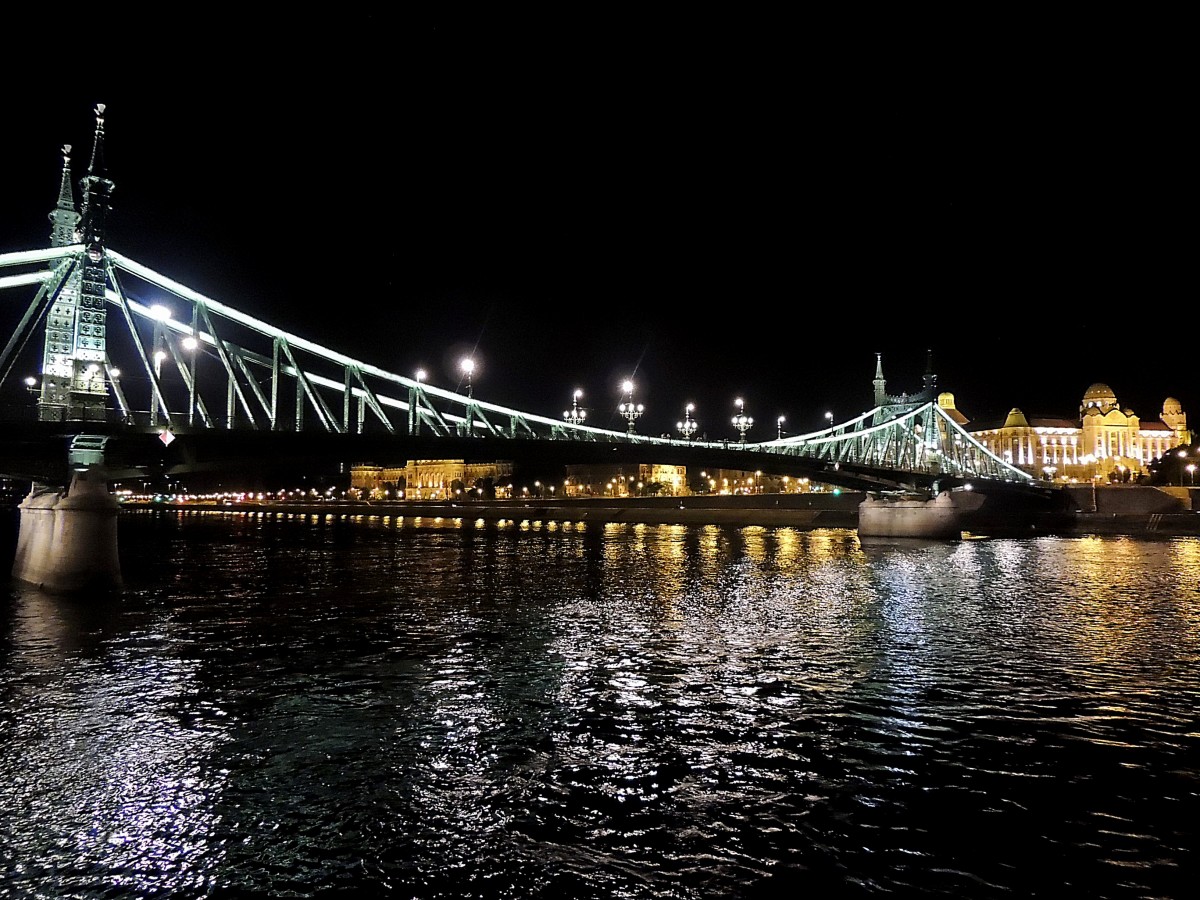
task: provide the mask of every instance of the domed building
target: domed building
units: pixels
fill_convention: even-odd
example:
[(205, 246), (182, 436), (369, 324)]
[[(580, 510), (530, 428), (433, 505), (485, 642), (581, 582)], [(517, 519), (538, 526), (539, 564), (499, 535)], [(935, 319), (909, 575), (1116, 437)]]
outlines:
[[(1130, 481), (1147, 472), (1148, 465), (1179, 445), (1190, 443), (1191, 437), (1180, 402), (1171, 396), (1165, 399), (1158, 421), (1144, 422), (1130, 409), (1122, 409), (1113, 390), (1104, 383), (1094, 383), (1086, 390), (1080, 404), (1078, 421), (1049, 418), (1029, 418), (1018, 408), (1012, 409), (1002, 424), (972, 428), (967, 431), (989, 450), (1012, 464), (1037, 477), (1069, 482), (1106, 481), (1122, 482)], [(948, 398), (953, 408), (953, 396), (941, 395)]]

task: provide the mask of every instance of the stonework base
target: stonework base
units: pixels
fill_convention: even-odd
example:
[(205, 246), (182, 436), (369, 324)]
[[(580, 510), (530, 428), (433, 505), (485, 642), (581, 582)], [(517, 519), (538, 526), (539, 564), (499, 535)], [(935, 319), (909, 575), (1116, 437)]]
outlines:
[(90, 470), (74, 474), (70, 487), (65, 491), (36, 484), (20, 505), (20, 526), (12, 573), (14, 578), (53, 593), (71, 593), (86, 590), (111, 588), (121, 585), (117, 538), (118, 505), (98, 471)]
[(858, 535), (868, 537), (914, 538), (929, 539), (959, 539), (962, 535), (962, 517), (950, 492), (944, 490), (931, 500), (881, 498), (869, 496), (860, 503), (858, 510)]

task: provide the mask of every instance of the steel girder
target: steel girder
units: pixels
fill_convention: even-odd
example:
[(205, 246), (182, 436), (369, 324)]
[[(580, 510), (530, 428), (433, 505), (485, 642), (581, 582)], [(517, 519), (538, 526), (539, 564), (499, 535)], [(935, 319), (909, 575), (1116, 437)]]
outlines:
[[(389, 433), (549, 439), (728, 449), (728, 443), (654, 437), (578, 424), (501, 406), (380, 369), (273, 326), (205, 296), (109, 249), (105, 251), (106, 300), (120, 309), (127, 328), (125, 358), (106, 360), (104, 366), (115, 407), (124, 421), (144, 420), (167, 427), (238, 428), (303, 431), (307, 412), (315, 418), (316, 428), (326, 433), (360, 433), (375, 427)], [(877, 409), (824, 430), (778, 440), (740, 445), (743, 449), (877, 470), (883, 480), (893, 471), (892, 484), (905, 485), (907, 473), (963, 479), (980, 478), (1033, 484), (1034, 478), (989, 452), (935, 403), (926, 403), (876, 424)], [(0, 255), (0, 269), (34, 267), (29, 271), (0, 278), (0, 289), (36, 285), (38, 292), (0, 357), (0, 384), (9, 375), (15, 358), (69, 269), (78, 263), (85, 248), (77, 246)], [(123, 284), (127, 276), (184, 301), (187, 314), (176, 318), (138, 300)], [(224, 389), (224, 415), (219, 418), (205, 396)], [(131, 406), (130, 396), (146, 396), (146, 407)], [(285, 407), (291, 396), (290, 424)]]

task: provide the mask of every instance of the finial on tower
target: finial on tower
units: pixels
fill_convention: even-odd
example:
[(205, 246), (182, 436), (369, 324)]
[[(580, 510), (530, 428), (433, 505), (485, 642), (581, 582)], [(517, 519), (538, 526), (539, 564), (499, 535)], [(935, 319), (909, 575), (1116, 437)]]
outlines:
[(62, 149), (62, 168), (59, 193), (55, 209), (48, 216), (52, 224), (51, 246), (59, 247), (68, 246), (76, 242), (79, 238), (75, 231), (79, 216), (76, 210), (75, 201), (71, 182), (70, 153), (72, 148), (71, 144), (63, 144)]
[[(103, 114), (106, 108), (106, 104), (96, 104), (96, 126), (91, 160), (87, 174), (82, 180), (82, 194), (80, 224), (81, 241), (90, 245), (101, 245), (104, 241), (104, 220), (108, 212), (109, 198), (114, 186), (112, 181), (107, 178), (104, 157), (104, 121)], [(99, 251), (99, 246), (90, 248), (88, 252)]]
[(876, 352), (876, 370), (873, 383), (874, 387), (874, 400), (875, 406), (879, 407), (884, 405), (886, 401), (886, 381), (882, 372), (881, 352)]

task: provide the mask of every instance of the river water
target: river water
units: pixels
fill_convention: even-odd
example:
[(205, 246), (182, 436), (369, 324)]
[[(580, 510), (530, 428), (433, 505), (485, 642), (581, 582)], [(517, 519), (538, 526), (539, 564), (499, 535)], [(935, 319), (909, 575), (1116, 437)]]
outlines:
[(124, 510), (118, 524), (124, 586), (110, 595), (64, 600), (13, 584), (0, 611), (0, 897), (247, 897), (568, 898), (917, 897), (1175, 898), (1196, 896), (1200, 833), (1200, 539), (1096, 537), (861, 543), (854, 530), (415, 519), (365, 516)]

